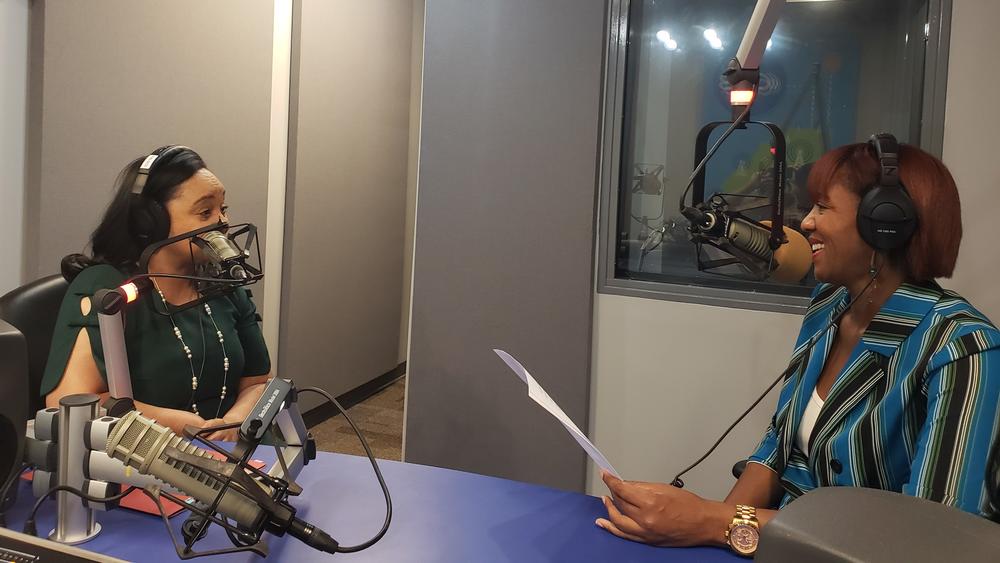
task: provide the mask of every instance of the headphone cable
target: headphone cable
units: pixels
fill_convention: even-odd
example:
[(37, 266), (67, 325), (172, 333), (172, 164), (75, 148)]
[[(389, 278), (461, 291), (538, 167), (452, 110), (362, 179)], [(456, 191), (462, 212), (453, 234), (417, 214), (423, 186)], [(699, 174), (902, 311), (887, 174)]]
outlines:
[(793, 371), (801, 366), (801, 362), (807, 359), (809, 353), (823, 335), (838, 322), (869, 289), (874, 282), (881, 269), (881, 265), (874, 273), (869, 281), (854, 299), (850, 300), (845, 308), (835, 315), (828, 325), (812, 336), (807, 346), (791, 361), (789, 365), (739, 417), (729, 426), (709, 449), (693, 463), (678, 473), (670, 483), (674, 486), (680, 488), (684, 487), (682, 476), (699, 465), (712, 454), (733, 429), (748, 416), (778, 383), (790, 375)]

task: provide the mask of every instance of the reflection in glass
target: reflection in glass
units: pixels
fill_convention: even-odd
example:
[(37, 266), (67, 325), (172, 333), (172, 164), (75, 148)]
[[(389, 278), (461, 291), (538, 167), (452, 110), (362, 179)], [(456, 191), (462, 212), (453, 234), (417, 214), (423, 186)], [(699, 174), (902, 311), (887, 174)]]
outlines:
[[(616, 277), (807, 296), (814, 281), (809, 277), (795, 285), (741, 280), (738, 266), (722, 276), (699, 271), (684, 219), (676, 205), (693, 167), (696, 133), (707, 122), (731, 119), (727, 86), (721, 74), (738, 47), (756, 0), (635, 0), (630, 3), (618, 199)], [(821, 2), (790, 2), (784, 11), (761, 64), (761, 81), (751, 119), (776, 123), (784, 132), (787, 143), (785, 224), (796, 229), (811, 206), (805, 184), (812, 163), (829, 148), (863, 140), (876, 131), (891, 131), (903, 142), (919, 143), (928, 0), (838, 0)], [(716, 193), (765, 196), (771, 191), (770, 135), (763, 127), (752, 126), (731, 135), (706, 168), (706, 199)], [(649, 253), (641, 251), (651, 234), (663, 242)], [(711, 145), (724, 128), (718, 128), (709, 141)], [(767, 219), (766, 206), (755, 219)]]

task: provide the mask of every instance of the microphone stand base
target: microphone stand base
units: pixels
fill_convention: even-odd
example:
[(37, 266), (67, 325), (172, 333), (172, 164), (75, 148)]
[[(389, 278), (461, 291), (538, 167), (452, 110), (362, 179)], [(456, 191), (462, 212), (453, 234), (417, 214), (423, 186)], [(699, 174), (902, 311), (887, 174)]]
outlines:
[(102, 528), (99, 523), (95, 522), (90, 533), (85, 535), (73, 534), (64, 538), (59, 538), (56, 529), (51, 530), (48, 535), (48, 539), (66, 545), (76, 545), (84, 543), (93, 539), (101, 532)]

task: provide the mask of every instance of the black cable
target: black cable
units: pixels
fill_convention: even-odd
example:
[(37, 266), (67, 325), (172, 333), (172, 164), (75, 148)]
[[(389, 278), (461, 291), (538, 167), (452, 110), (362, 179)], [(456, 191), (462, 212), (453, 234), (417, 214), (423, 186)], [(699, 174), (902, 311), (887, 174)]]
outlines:
[(337, 400), (324, 390), (314, 387), (299, 388), (299, 392), (313, 392), (323, 396), (340, 411), (357, 435), (370, 461), (384, 495), (386, 503), (386, 516), (382, 529), (371, 539), (357, 546), (337, 547), (336, 551), (340, 553), (351, 553), (360, 551), (373, 545), (383, 537), (388, 530), (392, 515), (392, 507), (390, 494), (376, 460), (366, 440), (358, 428)]
[[(689, 178), (687, 185), (681, 196), (679, 203), (679, 209), (683, 210), (685, 206), (684, 202), (688, 193), (696, 178), (703, 168), (729, 135), (742, 123), (748, 114), (751, 106), (748, 104), (740, 115), (724, 132), (696, 167)], [(757, 87), (755, 84), (753, 88), (754, 95), (756, 95)]]
[[(679, 202), (679, 210), (683, 211), (685, 207), (685, 201), (688, 193), (699, 173), (703, 170), (707, 163), (724, 142), (739, 125), (743, 123), (748, 114), (751, 106), (747, 105), (743, 111), (735, 121), (727, 128), (702, 159), (689, 177), (687, 184), (681, 195)], [(641, 272), (645, 256), (662, 243), (662, 235), (660, 241), (655, 244), (641, 250), (639, 262), (638, 271)], [(654, 233), (662, 230), (664, 234), (667, 222), (665, 219), (660, 228), (652, 230)], [(755, 96), (757, 87), (756, 84), (753, 88)], [(650, 225), (645, 225), (648, 229)], [(654, 236), (650, 233), (649, 237)]]
[(28, 534), (33, 536), (37, 536), (37, 530), (35, 522), (35, 517), (43, 502), (47, 499), (54, 493), (62, 491), (71, 493), (91, 503), (99, 503), (110, 502), (119, 500), (138, 488), (133, 486), (115, 495), (108, 497), (94, 497), (85, 493), (79, 489), (66, 485), (59, 485), (49, 489), (47, 492), (37, 499), (29, 515), (24, 524), (23, 533)]
[(32, 466), (30, 463), (22, 463), (20, 469), (9, 476), (0, 489), (0, 527), (6, 527), (5, 510), (8, 494), (12, 486), (23, 473), (27, 469)]
[(181, 279), (195, 281), (210, 283), (219, 283), (235, 285), (246, 284), (246, 280), (233, 280), (221, 278), (212, 278), (195, 276), (183, 274), (151, 273), (138, 274), (129, 278), (123, 283), (130, 283), (140, 279), (163, 278)]
[(878, 270), (875, 270), (870, 281), (864, 287), (855, 298), (850, 300), (847, 306), (835, 316), (825, 328), (814, 335), (806, 347), (790, 364), (775, 381), (771, 383), (761, 395), (754, 401), (752, 405), (731, 424), (705, 454), (676, 475), (671, 483), (674, 487), (683, 488), (684, 484), (680, 477), (696, 467), (709, 457), (734, 428), (760, 403), (775, 386), (799, 366), (801, 362), (806, 360), (810, 351), (818, 342), (821, 336), (838, 322), (868, 290), (881, 270), (881, 265)]

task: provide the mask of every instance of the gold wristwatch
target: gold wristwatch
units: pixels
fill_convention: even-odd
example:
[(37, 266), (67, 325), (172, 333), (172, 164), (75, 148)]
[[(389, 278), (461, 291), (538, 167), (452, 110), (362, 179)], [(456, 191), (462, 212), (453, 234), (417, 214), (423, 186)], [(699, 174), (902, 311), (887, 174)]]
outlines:
[(757, 550), (759, 539), (759, 526), (755, 508), (751, 506), (737, 505), (736, 514), (725, 533), (726, 538), (732, 550), (741, 556), (752, 557)]

